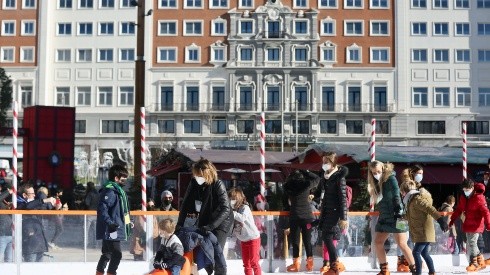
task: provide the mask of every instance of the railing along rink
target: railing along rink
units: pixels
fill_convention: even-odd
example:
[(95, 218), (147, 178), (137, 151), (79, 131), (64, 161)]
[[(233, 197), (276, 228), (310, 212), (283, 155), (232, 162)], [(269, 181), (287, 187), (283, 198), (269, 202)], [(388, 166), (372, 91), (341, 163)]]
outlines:
[[(10, 275), (19, 274), (24, 275), (49, 273), (50, 274), (90, 274), (95, 273), (95, 268), (101, 253), (101, 241), (95, 241), (95, 227), (96, 211), (82, 211), (74, 210), (64, 211), (42, 210), (1, 210), (0, 215), (12, 215), (16, 226), (15, 237), (14, 262), (1, 264), (1, 273)], [(287, 227), (288, 217), (288, 212), (273, 211), (265, 211), (261, 212), (253, 211), (254, 217), (261, 233), (261, 265), (264, 273), (286, 273), (286, 266), (292, 263), (292, 248), (284, 249), (285, 234), (283, 230)], [(342, 274), (377, 274), (380, 269), (373, 269), (368, 261), (369, 249), (368, 223), (371, 216), (378, 215), (374, 212), (349, 212), (349, 228), (347, 236), (343, 236), (337, 247), (341, 261), (346, 265), (346, 271)], [(152, 270), (153, 256), (158, 244), (158, 239), (153, 239), (154, 225), (154, 220), (169, 218), (177, 219), (179, 211), (131, 211), (132, 221), (143, 215), (147, 218), (146, 227), (143, 245), (145, 249), (142, 260), (134, 260), (134, 255), (130, 253), (132, 239), (121, 242), (123, 255), (118, 274), (122, 275), (145, 274)], [(55, 218), (60, 215), (63, 225), (63, 230), (56, 244), (60, 249), (50, 249), (47, 253), (42, 262), (24, 262), (22, 258), (22, 215), (34, 215), (42, 220), (46, 239), (50, 241), (55, 231)], [(431, 253), (434, 257), (435, 266), (438, 273), (441, 267), (448, 272), (463, 272), (467, 263), (465, 255), (460, 253), (460, 266), (451, 266), (452, 258), (446, 247), (446, 241), (447, 233), (443, 233), (435, 223), (437, 240), (431, 247)], [(241, 258), (240, 243), (230, 236), (227, 241), (224, 251), (228, 266), (228, 274), (243, 274), (243, 264)], [(312, 238), (315, 262), (314, 273), (318, 273), (322, 263), (321, 231), (314, 227)], [(391, 238), (385, 245), (391, 270), (396, 270), (396, 245)], [(303, 272), (306, 258), (302, 249), (303, 258), (302, 269)]]

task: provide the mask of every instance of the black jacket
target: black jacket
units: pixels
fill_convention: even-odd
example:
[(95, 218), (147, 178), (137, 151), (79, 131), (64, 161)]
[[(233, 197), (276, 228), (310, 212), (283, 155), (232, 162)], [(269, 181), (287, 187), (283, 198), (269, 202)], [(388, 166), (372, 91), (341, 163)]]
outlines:
[(202, 202), (201, 209), (198, 220), (197, 227), (207, 226), (212, 231), (221, 230), (230, 234), (234, 219), (226, 188), (222, 181), (218, 180), (210, 185), (206, 184), (200, 185), (193, 179), (188, 187), (181, 206), (178, 219), (177, 225), (183, 226), (187, 214), (195, 214), (195, 201), (198, 200)]
[(320, 179), (319, 176), (312, 172), (301, 170), (296, 170), (291, 173), (286, 180), (284, 187), (286, 198), (290, 200), (290, 219), (302, 219), (310, 222), (314, 220), (314, 217), (312, 213), (311, 208), (310, 202), (308, 199), (311, 190), (317, 187)]
[(320, 184), (315, 193), (315, 198), (320, 198), (323, 192), (323, 198), (321, 201), (320, 212), (321, 210), (320, 224), (322, 228), (328, 227), (329, 228), (337, 224), (339, 220), (347, 220), (347, 213), (348, 211), (346, 201), (346, 183), (345, 178), (348, 173), (348, 168), (343, 166), (338, 166), (338, 171), (334, 173), (327, 179), (324, 178), (325, 171), (320, 171), (321, 177)]
[[(23, 255), (47, 252), (48, 248), (47, 241), (45, 235), (44, 230), (40, 216), (32, 215), (22, 215), (22, 251)], [(46, 203), (44, 203), (42, 199), (38, 199), (28, 202), (22, 198), (18, 196), (18, 201), (17, 209), (22, 210), (48, 210), (53, 205)]]
[[(12, 223), (12, 216), (7, 214), (1, 214), (0, 217), (0, 236), (12, 236), (12, 227), (11, 229)], [(0, 210), (5, 210), (9, 209), (5, 203), (4, 204), (4, 200), (8, 198), (10, 194), (8, 190), (4, 190), (4, 191), (0, 193)]]

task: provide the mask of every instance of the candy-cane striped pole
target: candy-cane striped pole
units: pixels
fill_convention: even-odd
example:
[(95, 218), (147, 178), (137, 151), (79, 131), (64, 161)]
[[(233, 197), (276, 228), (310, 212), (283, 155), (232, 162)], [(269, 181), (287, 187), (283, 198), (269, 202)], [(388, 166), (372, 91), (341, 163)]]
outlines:
[(370, 155), (370, 160), (371, 162), (375, 161), (375, 147), (376, 129), (376, 119), (372, 119), (371, 122), (371, 137), (369, 149)]
[(467, 126), (466, 122), (463, 122), (463, 178), (466, 179), (467, 179), (467, 137), (466, 139), (467, 130), (466, 126)]
[(17, 139), (18, 135), (18, 106), (16, 101), (13, 101), (13, 130), (12, 135), (13, 141), (13, 145), (12, 152), (13, 150), (12, 164), (12, 168), (13, 174), (12, 183), (13, 189), (12, 200), (13, 208), (16, 209), (17, 207), (17, 177), (18, 173), (17, 168), (17, 163), (18, 151), (17, 153), (18, 141)]
[[(12, 198), (12, 203), (13, 209), (17, 209), (17, 177), (18, 173), (17, 168), (17, 160), (18, 154), (17, 149), (18, 141), (17, 143), (18, 131), (18, 106), (16, 101), (13, 101), (12, 107), (13, 115), (13, 129), (12, 134), (13, 142), (12, 153), (13, 151), (12, 162), (12, 169), (13, 173), (12, 182), (13, 189)], [(16, 236), (15, 220), (17, 219), (13, 219), (11, 226), (12, 232), (12, 245), (13, 255), (16, 255), (15, 250), (16, 246), (15, 245), (16, 241), (15, 234)]]
[(263, 198), (265, 199), (265, 114), (263, 111), (261, 114), (260, 120), (261, 124), (260, 139), (260, 187), (260, 192)]
[(146, 211), (147, 207), (146, 188), (146, 145), (145, 140), (146, 136), (145, 127), (145, 107), (141, 107), (140, 109), (141, 125), (141, 181), (142, 203), (142, 211)]

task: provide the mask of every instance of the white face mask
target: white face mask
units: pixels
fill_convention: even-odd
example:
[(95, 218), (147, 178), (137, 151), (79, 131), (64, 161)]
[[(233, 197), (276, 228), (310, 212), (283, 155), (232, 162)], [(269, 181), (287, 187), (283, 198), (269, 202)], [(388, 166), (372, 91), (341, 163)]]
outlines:
[(414, 178), (415, 181), (420, 183), (422, 181), (423, 177), (423, 175), (421, 174), (416, 174)]
[(234, 208), (236, 204), (236, 200), (231, 200), (230, 203), (232, 208)]
[(27, 199), (27, 203), (28, 202), (34, 201), (34, 198), (30, 199)]
[(378, 174), (373, 174), (373, 177), (377, 180), (379, 181), (381, 177), (382, 174), (380, 173)]
[(327, 163), (322, 165), (322, 169), (325, 171), (329, 171), (331, 168), (332, 167), (331, 164)]
[(488, 180), (485, 180), (484, 183), (486, 186), (488, 184)]
[(473, 190), (469, 191), (463, 191), (466, 197), (469, 197), (471, 194)]
[(205, 180), (205, 178), (197, 176), (195, 176), (195, 178), (196, 182), (200, 185), (204, 184)]

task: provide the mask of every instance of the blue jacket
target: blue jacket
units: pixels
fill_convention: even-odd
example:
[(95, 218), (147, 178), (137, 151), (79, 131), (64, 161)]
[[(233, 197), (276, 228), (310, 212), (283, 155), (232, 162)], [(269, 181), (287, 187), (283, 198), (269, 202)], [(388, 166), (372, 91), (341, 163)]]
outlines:
[(198, 270), (208, 265), (212, 265), (219, 268), (226, 268), (226, 261), (224, 257), (223, 252), (219, 244), (215, 235), (212, 232), (205, 236), (201, 235), (198, 230), (191, 228), (186, 227), (181, 229), (175, 233), (181, 241), (184, 248), (184, 252), (194, 251), (194, 253), (204, 253), (206, 260), (206, 264), (202, 267), (198, 266)]
[[(128, 239), (130, 233), (126, 229), (124, 217), (123, 202), (121, 198), (122, 194), (119, 193), (118, 190), (111, 186), (106, 183), (99, 191), (99, 201), (97, 210), (96, 233), (96, 240), (107, 240), (124, 241)], [(108, 226), (111, 224), (117, 224), (118, 227), (117, 232), (117, 238), (113, 239), (109, 238), (109, 231)], [(128, 210), (128, 216), (129, 214), (129, 208)]]

